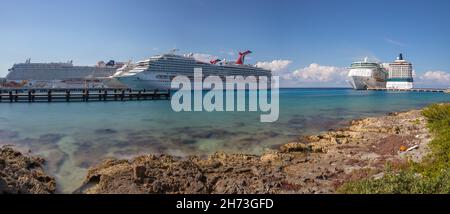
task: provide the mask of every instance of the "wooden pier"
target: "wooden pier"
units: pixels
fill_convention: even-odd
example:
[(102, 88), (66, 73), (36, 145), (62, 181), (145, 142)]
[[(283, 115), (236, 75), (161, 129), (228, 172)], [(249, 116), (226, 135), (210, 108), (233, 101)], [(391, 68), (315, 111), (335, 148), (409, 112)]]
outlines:
[(396, 91), (403, 92), (401, 91), (408, 92), (426, 92), (443, 93), (449, 93), (449, 90), (447, 89), (429, 89), (425, 88), (421, 89), (420, 88), (406, 89), (396, 89), (378, 88), (369, 88), (366, 90), (377, 91)]
[(36, 102), (83, 102), (104, 101), (102, 102), (111, 101), (128, 101), (151, 100), (166, 100), (170, 99), (170, 90), (142, 90), (120, 89), (0, 89), (0, 103), (12, 103), (27, 102), (31, 103)]

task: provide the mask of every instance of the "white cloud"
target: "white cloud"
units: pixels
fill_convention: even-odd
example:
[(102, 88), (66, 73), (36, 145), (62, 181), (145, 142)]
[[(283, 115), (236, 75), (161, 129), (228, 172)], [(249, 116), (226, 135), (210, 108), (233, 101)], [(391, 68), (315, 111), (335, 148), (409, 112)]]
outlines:
[(293, 61), (287, 60), (274, 60), (270, 62), (258, 62), (256, 63), (256, 67), (258, 67), (270, 70), (273, 72), (277, 73), (282, 71), (288, 67), (292, 62)]
[(213, 55), (207, 54), (198, 53), (194, 53), (193, 56), (196, 60), (203, 62), (208, 63), (212, 60), (218, 59), (218, 57)]
[(344, 83), (346, 80), (347, 72), (348, 72), (346, 68), (332, 66), (328, 66), (320, 65), (316, 63), (312, 63), (307, 67), (300, 69), (296, 70), (289, 74), (284, 76), (285, 79), (294, 80), (301, 82), (309, 82), (330, 83)]
[(436, 82), (438, 83), (450, 85), (450, 73), (449, 73), (442, 71), (426, 71), (420, 78), (420, 79), (426, 82), (431, 82), (429, 83)]
[(236, 55), (235, 51), (231, 50), (224, 50), (220, 51), (221, 54), (231, 56), (235, 56)]
[(403, 47), (408, 46), (402, 42), (386, 37), (385, 36), (385, 40), (386, 42), (391, 44), (394, 45)]

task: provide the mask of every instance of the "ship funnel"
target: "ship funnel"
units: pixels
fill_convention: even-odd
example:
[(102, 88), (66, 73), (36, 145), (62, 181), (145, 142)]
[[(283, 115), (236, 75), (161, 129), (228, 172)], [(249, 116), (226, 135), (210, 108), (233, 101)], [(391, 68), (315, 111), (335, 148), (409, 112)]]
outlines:
[(106, 66), (115, 66), (115, 64), (116, 64), (114, 60), (110, 60), (107, 64), (106, 62)]
[(244, 52), (239, 52), (239, 57), (237, 61), (236, 60), (236, 64), (241, 65), (243, 65), (245, 60), (245, 56), (252, 53), (252, 52), (248, 50)]
[(403, 60), (403, 55), (404, 54), (400, 53), (398, 59), (399, 60)]

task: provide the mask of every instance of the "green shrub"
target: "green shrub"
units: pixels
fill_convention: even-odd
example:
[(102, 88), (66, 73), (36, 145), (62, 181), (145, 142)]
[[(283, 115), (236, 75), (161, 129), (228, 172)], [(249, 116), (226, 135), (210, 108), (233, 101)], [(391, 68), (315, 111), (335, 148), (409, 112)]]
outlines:
[(345, 184), (338, 189), (339, 193), (360, 194), (450, 194), (450, 104), (434, 104), (424, 109), (422, 113), (428, 120), (427, 126), (433, 135), (433, 139), (430, 144), (431, 154), (424, 158), (423, 163), (409, 163), (409, 166), (403, 169), (394, 170), (390, 167), (386, 168), (384, 177), (377, 179), (365, 179), (357, 181), (353, 181)]

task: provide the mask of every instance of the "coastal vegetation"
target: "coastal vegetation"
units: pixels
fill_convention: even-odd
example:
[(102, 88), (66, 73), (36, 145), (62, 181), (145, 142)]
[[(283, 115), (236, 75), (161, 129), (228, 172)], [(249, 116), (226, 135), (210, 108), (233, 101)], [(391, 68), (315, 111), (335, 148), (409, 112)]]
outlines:
[(411, 161), (405, 166), (401, 167), (396, 167), (389, 165), (385, 168), (384, 176), (380, 178), (371, 178), (354, 181), (345, 184), (339, 188), (338, 192), (343, 193), (368, 194), (387, 194), (391, 193), (396, 194), (450, 194), (450, 104), (434, 104), (424, 109), (422, 113), (427, 119), (427, 126), (432, 134), (433, 138), (429, 145), (431, 152), (419, 164)]

